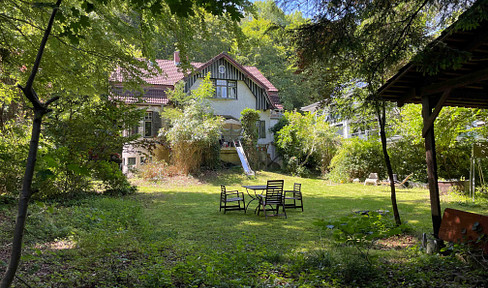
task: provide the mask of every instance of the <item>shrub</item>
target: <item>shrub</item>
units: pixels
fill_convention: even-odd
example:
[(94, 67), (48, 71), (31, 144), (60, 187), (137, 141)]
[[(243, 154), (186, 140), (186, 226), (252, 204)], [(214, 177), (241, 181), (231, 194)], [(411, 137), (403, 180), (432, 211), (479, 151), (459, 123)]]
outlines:
[(182, 117), (172, 120), (173, 127), (168, 131), (166, 135), (171, 144), (172, 150), (172, 161), (182, 172), (186, 174), (194, 172), (198, 170), (202, 164), (204, 159), (204, 151), (209, 150), (217, 143), (220, 136), (220, 131), (222, 123), (221, 118), (214, 117), (212, 113), (205, 110), (201, 103), (195, 101), (185, 108)]
[(134, 186), (132, 186), (120, 169), (118, 164), (113, 162), (103, 161), (94, 163), (96, 164), (93, 170), (93, 174), (94, 178), (102, 181), (102, 186), (105, 191), (104, 194), (116, 196), (121, 196), (135, 193), (138, 189)]
[[(73, 95), (77, 97), (61, 97), (54, 110), (45, 121), (42, 143), (39, 149), (33, 188), (39, 191), (35, 197), (50, 197), (61, 194), (72, 195), (76, 193), (89, 191), (95, 189), (94, 184), (101, 182), (102, 188), (116, 194), (124, 194), (133, 190), (126, 178), (119, 169), (120, 158), (118, 157), (124, 144), (134, 139), (135, 136), (124, 137), (122, 131), (136, 123), (141, 116), (141, 112), (122, 103), (116, 105), (105, 95), (96, 100), (86, 96)], [(73, 105), (79, 105), (77, 109), (65, 109)]]
[(0, 161), (3, 165), (0, 165), (0, 194), (6, 194), (10, 196), (17, 196), (17, 192), (21, 189), (21, 183), (23, 178), (25, 167), (25, 159), (27, 158), (29, 142), (28, 134), (28, 126), (16, 125), (12, 124), (8, 124), (3, 127), (5, 129), (0, 129)]
[[(447, 179), (460, 179), (469, 175), (470, 159), (473, 144), (476, 140), (477, 136), (483, 136), (486, 132), (486, 127), (473, 127), (473, 123), (477, 120), (483, 120), (487, 118), (482, 110), (453, 107), (444, 107), (440, 113), (436, 121), (435, 127), (436, 147), (438, 171), (439, 177)], [(427, 178), (426, 170), (424, 140), (421, 136), (422, 134), (423, 122), (421, 116), (421, 107), (418, 105), (406, 105), (401, 110), (400, 117), (394, 118), (392, 122), (393, 133), (402, 137), (400, 139), (389, 143), (389, 148), (393, 169), (400, 177), (404, 177), (412, 173), (415, 180), (426, 182)]]
[(182, 173), (187, 174), (198, 171), (202, 165), (206, 161), (208, 165), (214, 167), (218, 161), (219, 152), (215, 147), (220, 137), (220, 132), (222, 125), (222, 118), (214, 116), (213, 111), (206, 99), (212, 97), (214, 89), (208, 74), (205, 78), (199, 88), (191, 92), (191, 99), (186, 96), (181, 86), (176, 87), (170, 99), (177, 99), (182, 107), (168, 111), (164, 114), (171, 122), (172, 127), (163, 131), (163, 135), (170, 144), (172, 153), (171, 158), (173, 163)]
[(304, 176), (311, 173), (325, 173), (334, 154), (339, 143), (339, 139), (334, 130), (325, 120), (324, 116), (317, 117), (316, 115), (309, 113), (303, 115), (297, 112), (286, 112), (284, 115), (284, 120), (280, 120), (279, 125), (275, 130), (282, 126), (280, 130), (275, 133), (275, 142), (278, 148), (278, 151), (283, 157), (286, 169), (293, 174)]
[(412, 179), (423, 182), (427, 182), (427, 170), (425, 158), (425, 148), (423, 143), (417, 143), (407, 136), (388, 144), (388, 151), (390, 155), (390, 159), (394, 173), (397, 174), (400, 181), (408, 175), (413, 174)]
[(247, 154), (249, 160), (252, 166), (256, 167), (257, 163), (258, 157), (256, 148), (258, 140), (258, 130), (256, 124), (259, 119), (260, 119), (258, 111), (250, 108), (245, 108), (247, 109), (242, 110), (240, 120), (241, 121), (243, 130), (242, 134), (242, 143), (244, 150)]
[(336, 221), (330, 222), (326, 222), (322, 220), (318, 220), (314, 224), (323, 229), (333, 229), (333, 238), (339, 243), (349, 244), (359, 246), (360, 248), (364, 248), (378, 239), (400, 234), (408, 230), (405, 224), (397, 226), (393, 220), (387, 215), (385, 216), (378, 212), (369, 211), (366, 213), (356, 213), (343, 217)]
[[(423, 182), (427, 182), (427, 177), (425, 155), (425, 148), (423, 143), (419, 143), (407, 135), (395, 142), (389, 143), (388, 147), (390, 152), (393, 171), (400, 176), (398, 178), (403, 178), (410, 174), (413, 174), (413, 179)], [(456, 141), (448, 148), (440, 148), (437, 154), (438, 174), (440, 178), (449, 179), (456, 179), (467, 178), (469, 174), (471, 152), (472, 148), (472, 142)]]
[(332, 159), (330, 165), (331, 171), (328, 176), (331, 180), (338, 182), (345, 182), (350, 181), (355, 178), (359, 178), (363, 180), (371, 173), (377, 173), (380, 178), (386, 178), (386, 169), (384, 164), (384, 160), (382, 152), (381, 143), (375, 139), (365, 140), (358, 138), (351, 138), (344, 141), (337, 153)]

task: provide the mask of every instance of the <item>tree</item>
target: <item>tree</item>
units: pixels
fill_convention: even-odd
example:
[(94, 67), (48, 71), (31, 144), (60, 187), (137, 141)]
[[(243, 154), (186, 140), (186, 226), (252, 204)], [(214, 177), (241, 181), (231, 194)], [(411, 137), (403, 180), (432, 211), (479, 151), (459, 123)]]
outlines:
[(297, 68), (295, 64), (296, 47), (293, 44), (290, 31), (309, 21), (298, 11), (288, 15), (272, 1), (254, 1), (255, 13), (248, 13), (240, 25), (244, 37), (238, 44), (232, 47), (231, 53), (239, 62), (244, 64), (258, 67), (269, 80), (278, 88), (281, 101), (285, 108), (290, 110), (301, 107), (308, 104), (312, 99), (317, 98), (319, 89), (322, 85), (321, 80), (317, 79), (316, 74), (296, 73)]
[[(19, 86), (33, 109), (33, 127), (26, 167), (20, 198), (11, 256), (8, 268), (1, 283), (1, 287), (9, 287), (13, 281), (20, 259), (23, 234), (29, 200), (35, 192), (32, 187), (43, 116), (52, 111), (49, 106), (69, 89), (77, 90), (78, 95), (86, 94), (93, 95), (101, 91), (108, 92), (108, 73), (114, 71), (115, 65), (121, 66), (124, 76), (135, 83), (140, 82), (141, 68), (148, 68), (148, 62), (135, 60), (135, 55), (153, 58), (155, 53), (150, 44), (151, 35), (155, 32), (176, 31), (164, 28), (177, 27), (188, 18), (194, 17), (202, 9), (216, 15), (228, 13), (234, 21), (241, 17), (240, 8), (247, 5), (246, 0), (240, 0), (225, 2), (214, 2), (136, 1), (118, 1), (102, 0), (96, 1), (74, 0), (61, 7), (62, 0), (57, 0), (55, 4), (8, 0), (3, 2), (0, 11), (0, 21), (2, 55), (18, 55), (9, 64), (7, 76), (19, 83), (27, 79), (24, 86)], [(36, 55), (30, 75), (22, 74), (23, 66), (31, 60)], [(186, 37), (191, 37), (191, 33), (183, 33), (178, 46), (184, 47)], [(50, 11), (47, 25), (45, 19), (45, 10)], [(39, 39), (41, 44), (38, 49), (33, 48)], [(58, 13), (58, 25), (54, 26), (55, 17)], [(156, 24), (163, 25), (162, 29), (156, 29)], [(89, 80), (96, 75), (99, 81)], [(38, 82), (34, 91), (34, 82), (37, 78)], [(47, 95), (46, 99), (37, 95)], [(50, 36), (55, 39), (48, 42)], [(93, 60), (86, 62), (87, 57)], [(42, 72), (40, 69), (43, 58)], [(2, 65), (5, 58), (2, 56)]]
[(376, 92), (380, 85), (402, 65), (411, 58), (413, 54), (423, 48), (435, 35), (434, 31), (438, 31), (453, 20), (453, 11), (459, 11), (464, 9), (472, 3), (471, 1), (447, 1), (417, 0), (415, 1), (317, 1), (313, 2), (317, 12), (312, 22), (301, 27), (297, 30), (296, 41), (299, 47), (300, 65), (306, 67), (313, 65), (321, 65), (329, 71), (329, 85), (331, 89), (342, 90), (346, 87), (357, 87), (361, 83), (367, 92), (364, 98), (357, 98), (357, 102), (373, 105), (378, 121), (385, 159), (390, 181), (392, 204), (397, 224), (401, 222), (396, 208), (396, 196), (392, 175), (391, 165), (386, 147), (386, 116), (384, 103), (377, 97)]
[[(472, 125), (477, 121), (483, 121), (486, 111), (478, 109), (473, 109), (454, 107), (445, 107), (440, 113), (437, 119), (436, 131), (437, 129), (436, 138), (437, 162), (439, 166), (439, 176), (446, 179), (458, 179), (469, 176), (469, 160), (471, 156), (472, 146), (478, 137), (482, 136), (486, 127), (476, 127)], [(398, 160), (393, 162), (396, 171), (403, 172), (404, 176), (412, 173), (415, 178), (426, 182), (427, 178), (425, 159), (419, 156), (423, 154), (422, 132), (423, 122), (420, 116), (421, 106), (408, 104), (402, 107), (398, 116), (392, 119), (392, 133), (401, 137), (401, 139), (389, 144), (393, 151), (405, 151), (400, 154), (396, 152)]]

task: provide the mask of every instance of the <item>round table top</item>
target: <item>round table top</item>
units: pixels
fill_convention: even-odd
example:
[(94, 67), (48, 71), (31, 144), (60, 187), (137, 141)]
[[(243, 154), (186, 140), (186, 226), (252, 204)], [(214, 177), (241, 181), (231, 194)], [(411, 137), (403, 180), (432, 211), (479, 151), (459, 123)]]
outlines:
[(265, 185), (245, 185), (241, 186), (247, 189), (256, 190), (262, 190), (266, 189), (267, 186)]

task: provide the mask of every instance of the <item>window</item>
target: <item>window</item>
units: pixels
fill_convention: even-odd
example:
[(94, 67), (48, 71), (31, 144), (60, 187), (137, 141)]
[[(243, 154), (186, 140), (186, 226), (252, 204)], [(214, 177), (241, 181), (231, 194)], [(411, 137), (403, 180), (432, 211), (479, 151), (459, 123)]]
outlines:
[(215, 98), (224, 99), (237, 99), (237, 81), (229, 80), (225, 80), (217, 79), (219, 80), (215, 80), (214, 85), (215, 83), (215, 94), (216, 92)]
[(259, 121), (257, 121), (258, 135), (258, 136), (261, 140), (261, 138), (266, 138), (266, 132), (265, 125), (265, 121), (261, 120)]
[(136, 165), (136, 158), (134, 157), (131, 157), (127, 158), (128, 162), (127, 160), (128, 166), (132, 166)]
[(142, 164), (140, 165), (145, 164), (145, 160), (144, 156), (141, 156), (140, 159), (140, 164)]
[(149, 137), (153, 136), (152, 133), (152, 119), (153, 113), (151, 112), (147, 112), (145, 113), (144, 122), (144, 137)]

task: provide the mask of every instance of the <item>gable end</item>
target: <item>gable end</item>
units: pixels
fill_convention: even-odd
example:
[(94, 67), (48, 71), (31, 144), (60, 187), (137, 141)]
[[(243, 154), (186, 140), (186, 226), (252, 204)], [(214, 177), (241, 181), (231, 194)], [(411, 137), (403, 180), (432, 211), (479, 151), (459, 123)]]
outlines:
[[(206, 76), (210, 71), (211, 75), (211, 79), (215, 79), (236, 80), (245, 82), (248, 87), (256, 98), (256, 110), (265, 110), (273, 107), (269, 100), (265, 89), (249, 78), (247, 74), (243, 72), (223, 57), (216, 60), (212, 63), (196, 73), (193, 74), (186, 78), (185, 87), (185, 91), (189, 91), (194, 84), (198, 78), (202, 78)], [(220, 70), (221, 65), (225, 69), (224, 73), (220, 73), (219, 68)]]

